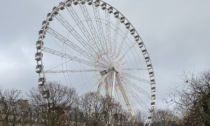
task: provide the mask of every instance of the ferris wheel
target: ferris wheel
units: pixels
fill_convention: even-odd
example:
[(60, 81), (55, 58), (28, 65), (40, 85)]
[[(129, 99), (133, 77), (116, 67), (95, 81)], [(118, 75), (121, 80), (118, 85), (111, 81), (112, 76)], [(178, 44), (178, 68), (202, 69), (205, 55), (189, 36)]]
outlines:
[(155, 105), (156, 93), (156, 87), (153, 67), (147, 50), (140, 36), (134, 27), (124, 15), (111, 5), (101, 0), (66, 0), (53, 8), (51, 12), (47, 14), (47, 18), (43, 21), (36, 46), (37, 51), (35, 55), (35, 59), (37, 62), (36, 71), (39, 76), (38, 86), (44, 98), (49, 98), (49, 92), (45, 84), (47, 80), (59, 81), (63, 84), (66, 84), (77, 89), (80, 95), (90, 91), (98, 92), (102, 95), (108, 95), (120, 102), (123, 107), (127, 109), (131, 116), (135, 115), (138, 110), (148, 114), (147, 124), (150, 125)]

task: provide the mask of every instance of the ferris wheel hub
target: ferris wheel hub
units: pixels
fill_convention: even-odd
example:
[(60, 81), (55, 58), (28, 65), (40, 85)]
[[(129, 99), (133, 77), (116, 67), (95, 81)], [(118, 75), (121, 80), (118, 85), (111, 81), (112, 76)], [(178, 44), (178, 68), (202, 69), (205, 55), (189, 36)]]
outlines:
[(121, 67), (120, 63), (116, 62), (118, 63), (114, 63), (113, 67), (115, 71), (116, 72), (120, 72), (121, 69), (119, 68)]

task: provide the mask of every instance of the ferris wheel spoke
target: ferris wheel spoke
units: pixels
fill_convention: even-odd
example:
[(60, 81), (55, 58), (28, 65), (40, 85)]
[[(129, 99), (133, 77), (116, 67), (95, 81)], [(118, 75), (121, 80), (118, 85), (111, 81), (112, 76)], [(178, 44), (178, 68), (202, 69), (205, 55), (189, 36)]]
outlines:
[(105, 19), (107, 23), (105, 27), (106, 27), (106, 40), (108, 44), (108, 48), (109, 48), (111, 53), (112, 53), (112, 49), (111, 36), (110, 22), (110, 13), (109, 15), (108, 10), (105, 10)]
[(132, 79), (137, 81), (145, 83), (150, 84), (150, 81), (145, 79), (139, 78), (141, 77), (135, 77), (137, 76), (127, 73), (123, 73), (123, 76), (128, 79)]
[[(89, 83), (88, 80), (83, 78), (84, 79), (79, 79), (79, 80), (73, 83), (72, 84), (73, 87), (76, 88), (83, 87), (84, 90), (85, 88), (85, 90), (90, 88), (94, 88), (93, 87), (98, 81), (94, 83)], [(93, 75), (87, 79), (92, 80), (94, 80), (98, 78), (94, 75)], [(80, 76), (79, 78), (81, 78)]]
[[(89, 86), (86, 88), (91, 88), (96, 87), (96, 91), (95, 89), (94, 92), (100, 92), (100, 91), (102, 88), (102, 86), (103, 88), (106, 83), (106, 79), (109, 78), (110, 74), (108, 74), (110, 73), (106, 74), (102, 76), (100, 74), (92, 76), (89, 80), (91, 80), (95, 79), (94, 83), (89, 84), (91, 83), (87, 83), (85, 84)], [(84, 82), (81, 82), (78, 84), (82, 85), (83, 84), (84, 86)]]
[(130, 86), (126, 86), (126, 89), (129, 89), (133, 91), (131, 92), (138, 92), (144, 95), (149, 99), (151, 98), (150, 94), (143, 89), (139, 86), (138, 86), (134, 83), (128, 79), (126, 79), (123, 81), (127, 84), (126, 85), (130, 84)]
[(45, 73), (76, 73), (89, 72), (95, 72), (98, 70), (94, 69), (88, 69), (84, 70), (46, 70)]
[(100, 81), (99, 86), (98, 84), (97, 92), (101, 94), (102, 95), (109, 95), (107, 94), (106, 93), (106, 89), (107, 77), (108, 79), (110, 75), (108, 74), (110, 73), (106, 74), (102, 76), (101, 75), (101, 80), (102, 78), (104, 79)]
[(131, 71), (135, 70), (133, 71), (144, 71), (149, 69), (147, 68), (143, 68), (138, 67), (134, 68), (123, 68), (123, 70)]
[[(118, 32), (120, 28), (119, 29), (120, 25), (120, 20), (116, 20), (116, 23), (114, 33), (113, 40), (113, 44), (114, 48), (113, 46), (114, 50), (114, 54), (118, 53), (117, 52), (117, 41), (119, 32), (118, 34)], [(118, 57), (117, 55), (116, 58)], [(120, 44), (120, 43), (119, 42), (119, 44)]]
[[(132, 86), (128, 86), (127, 83), (128, 82), (123, 81), (125, 80), (122, 81), (126, 88), (127, 89), (129, 90), (126, 90), (129, 97), (133, 97), (132, 100), (134, 103), (135, 106), (136, 102), (140, 103), (141, 106), (146, 110), (147, 110), (150, 108), (145, 104), (144, 103), (142, 100), (142, 97), (139, 96), (141, 95), (139, 95), (136, 93), (135, 93), (137, 89), (133, 90), (135, 89), (130, 87)], [(150, 96), (146, 96), (149, 98), (150, 100)]]
[(100, 38), (101, 45), (104, 50), (102, 50), (108, 52), (109, 50), (107, 44), (106, 40), (105, 42), (105, 37), (103, 29), (103, 26), (101, 21), (100, 14), (97, 7), (93, 6), (92, 5), (94, 13), (96, 19), (96, 23)]
[(99, 46), (100, 40), (100, 39), (98, 35), (97, 31), (94, 25), (89, 13), (86, 7), (86, 6), (80, 4), (80, 7), (82, 11), (83, 15), (85, 18), (86, 22), (93, 37), (95, 43), (98, 49), (100, 49), (100, 44)]
[[(146, 112), (150, 111), (149, 110), (149, 106), (145, 104), (143, 100), (136, 94), (134, 93), (130, 93), (131, 97), (135, 97), (134, 98), (132, 98), (136, 100), (133, 102), (138, 103), (142, 108), (143, 106), (143, 110)], [(139, 106), (138, 105), (138, 107), (139, 107)]]
[(130, 113), (133, 118), (134, 114), (134, 113), (131, 106), (127, 95), (122, 84), (122, 82), (117, 72), (116, 77), (116, 79), (120, 90), (124, 99), (129, 112), (130, 112)]
[(103, 54), (98, 53), (97, 55), (96, 53), (96, 59), (100, 59), (102, 60), (96, 62), (102, 62), (106, 64), (110, 63), (108, 61), (108, 59), (106, 59), (103, 57), (100, 56), (107, 53), (101, 53)]
[(83, 64), (90, 66), (95, 67), (95, 64), (92, 62), (82, 59), (81, 59), (76, 56), (71, 56), (67, 54), (54, 50), (46, 47), (43, 47), (42, 50), (43, 51), (50, 54), (58, 56), (64, 58), (69, 59), (69, 60), (77, 62)]
[(114, 94), (116, 82), (116, 72), (114, 70), (113, 75), (113, 79), (111, 92), (111, 96), (114, 97), (115, 94)]
[(128, 55), (128, 53), (136, 44), (136, 42), (135, 42), (127, 49), (128, 50), (124, 52), (126, 53), (122, 54), (122, 55), (119, 59), (120, 62), (126, 55), (127, 53)]
[(106, 84), (105, 80), (110, 76), (109, 72), (108, 74), (106, 74), (103, 76), (102, 77), (100, 80), (99, 79), (97, 83), (99, 84), (98, 87), (97, 92), (99, 92), (102, 86), (105, 85), (106, 85)]
[(116, 86), (115, 90), (116, 94), (115, 92), (116, 96), (115, 94), (116, 100), (120, 102), (123, 108), (127, 108), (125, 101), (123, 98), (122, 94), (118, 88)]
[(73, 8), (74, 7), (70, 7), (68, 8), (67, 9), (69, 13), (73, 19), (77, 24), (79, 28), (85, 37), (88, 43), (94, 47), (93, 49), (95, 53), (96, 52), (98, 51), (94, 49), (97, 48), (99, 51), (99, 48), (93, 43), (97, 43), (96, 42), (90, 34), (88, 30), (86, 28), (81, 20)]
[(66, 64), (72, 60), (69, 60), (68, 58), (68, 60), (64, 62), (62, 60), (62, 63), (54, 66), (50, 68), (47, 70), (46, 71), (52, 70), (57, 68), (61, 66), (62, 66), (63, 69), (64, 64)]
[(88, 59), (93, 60), (92, 57), (87, 53), (89, 52), (87, 52), (83, 49), (78, 46), (63, 36), (56, 31), (49, 27), (47, 31), (47, 32), (56, 38), (61, 42), (65, 44), (72, 49), (76, 51), (80, 54), (84, 56), (90, 58)]
[(126, 38), (128, 37), (129, 29), (128, 30), (127, 28), (126, 33), (124, 33), (124, 35), (121, 40), (121, 43), (120, 43), (118, 48), (116, 49), (118, 49), (116, 53), (118, 57), (119, 55), (123, 49), (123, 46), (126, 42)]
[(89, 52), (89, 55), (90, 53), (93, 58), (94, 58), (95, 51), (93, 47), (87, 42), (83, 39), (83, 37), (69, 24), (59, 13), (58, 15), (57, 13), (56, 18), (63, 26), (64, 27), (69, 31), (72, 35), (80, 44), (81, 45), (82, 45), (84, 49), (86, 49), (87, 52)]
[[(131, 97), (132, 97), (131, 100), (133, 103), (133, 105), (137, 105), (136, 104), (141, 106), (143, 109), (143, 111), (148, 112), (149, 110), (149, 109), (148, 105), (145, 104), (141, 97), (139, 97), (139, 94), (138, 96), (135, 92), (134, 94), (131, 90), (128, 92), (128, 96)], [(137, 107), (139, 107), (138, 105)]]

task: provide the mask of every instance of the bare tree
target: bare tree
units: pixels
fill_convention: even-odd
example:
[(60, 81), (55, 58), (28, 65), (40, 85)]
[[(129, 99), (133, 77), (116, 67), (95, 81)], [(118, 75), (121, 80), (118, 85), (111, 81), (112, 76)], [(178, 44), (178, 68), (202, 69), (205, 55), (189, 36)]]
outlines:
[(21, 91), (13, 89), (10, 89), (6, 90), (0, 89), (0, 110), (1, 118), (1, 122), (0, 122), (2, 126), (16, 125), (16, 124), (20, 123), (21, 119), (22, 118), (24, 118), (21, 115), (22, 111), (22, 107), (19, 103), (19, 101), (22, 97), (21, 95)]
[(102, 103), (103, 107), (102, 105), (103, 116), (104, 124), (108, 126), (111, 126), (117, 123), (119, 123), (120, 119), (120, 117), (119, 119), (120, 115), (124, 112), (123, 111), (122, 107), (119, 102), (116, 101), (109, 96), (106, 96), (102, 98)]
[(80, 109), (83, 113), (84, 117), (83, 123), (84, 121), (84, 125), (89, 126), (128, 126), (128, 119), (127, 121), (128, 116), (125, 114), (128, 114), (124, 112), (120, 104), (113, 99), (109, 96), (102, 96), (95, 92), (90, 92), (86, 94), (82, 96), (81, 95), (80, 104)]
[(90, 126), (96, 126), (101, 125), (102, 113), (103, 115), (102, 110), (102, 101), (101, 103), (102, 95), (101, 97), (98, 93), (94, 92), (91, 92), (87, 93), (82, 96), (81, 95), (80, 104), (80, 110), (83, 112), (84, 120), (83, 120), (85, 125)]
[(184, 120), (185, 125), (190, 126), (210, 126), (210, 71), (206, 71), (208, 72), (204, 72), (197, 76), (193, 75), (192, 75), (189, 76), (185, 75), (184, 80), (184, 82), (186, 86), (184, 89), (180, 90), (176, 90), (175, 94), (172, 100), (182, 112)]
[(72, 108), (76, 106), (78, 98), (78, 96), (76, 93), (75, 89), (62, 85), (57, 82), (49, 82), (46, 84), (48, 89), (49, 89), (50, 97), (49, 99), (44, 99), (41, 95), (38, 88), (33, 88), (29, 91), (28, 95), (29, 99), (31, 105), (35, 106), (37, 111), (37, 115), (40, 115), (43, 125), (54, 126), (63, 126), (67, 124), (68, 124), (67, 116), (72, 110)]
[(179, 118), (173, 111), (166, 109), (157, 109), (154, 113), (152, 126), (169, 126), (174, 125), (172, 126), (177, 126), (179, 122)]
[(146, 120), (146, 116), (139, 111), (137, 111), (134, 117), (135, 123), (137, 126), (144, 126), (144, 121)]

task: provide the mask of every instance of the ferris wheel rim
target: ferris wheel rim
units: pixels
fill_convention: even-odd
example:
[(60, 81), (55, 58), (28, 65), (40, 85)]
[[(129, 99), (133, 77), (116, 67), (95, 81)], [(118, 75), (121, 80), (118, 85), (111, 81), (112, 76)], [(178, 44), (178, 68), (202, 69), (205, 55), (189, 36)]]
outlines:
[(89, 2), (92, 4), (93, 4), (98, 7), (102, 7), (103, 9), (103, 5), (107, 5), (105, 7), (105, 9), (108, 9), (108, 7), (113, 9), (111, 13), (113, 14), (117, 14), (118, 16), (119, 21), (120, 19), (120, 18), (124, 20), (123, 23), (130, 31), (131, 35), (132, 33), (134, 38), (135, 39), (137, 44), (138, 44), (145, 59), (145, 61), (147, 65), (147, 69), (150, 77), (150, 81), (149, 82), (151, 86), (151, 113), (149, 117), (148, 116), (148, 120), (150, 123), (152, 116), (152, 114), (154, 110), (155, 104), (155, 98), (156, 86), (154, 74), (153, 66), (148, 52), (147, 51), (146, 47), (143, 42), (140, 36), (137, 31), (127, 18), (119, 11), (115, 8), (109, 4), (101, 0), (75, 0), (71, 1), (69, 0), (64, 1), (66, 2), (62, 2), (55, 8), (54, 8), (52, 12), (48, 14), (48, 17), (43, 22), (41, 30), (40, 29), (39, 34), (40, 32), (38, 40), (36, 44), (37, 52), (35, 58), (37, 62), (36, 71), (39, 75), (39, 85), (42, 85), (40, 89), (41, 90), (44, 92), (46, 91), (47, 93), (47, 87), (45, 87), (45, 73), (42, 58), (43, 47), (43, 42), (45, 35), (47, 31), (46, 30), (49, 24), (50, 20), (52, 20), (53, 19), (55, 15), (54, 15), (56, 11), (55, 11), (57, 8), (57, 13), (62, 10), (63, 7), (67, 7), (67, 6), (70, 1), (72, 5), (75, 4), (82, 4), (82, 2)]

